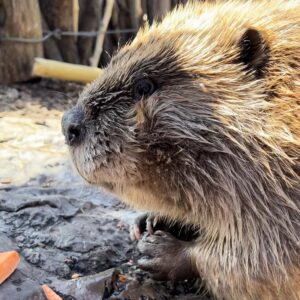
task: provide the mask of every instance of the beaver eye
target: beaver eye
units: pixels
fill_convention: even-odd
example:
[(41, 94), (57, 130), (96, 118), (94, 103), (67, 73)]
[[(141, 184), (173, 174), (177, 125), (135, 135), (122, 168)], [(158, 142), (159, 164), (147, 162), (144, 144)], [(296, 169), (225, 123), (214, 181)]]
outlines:
[(149, 96), (155, 91), (155, 86), (151, 79), (145, 78), (142, 79), (138, 80), (135, 84), (134, 89), (134, 93), (136, 98), (148, 97)]

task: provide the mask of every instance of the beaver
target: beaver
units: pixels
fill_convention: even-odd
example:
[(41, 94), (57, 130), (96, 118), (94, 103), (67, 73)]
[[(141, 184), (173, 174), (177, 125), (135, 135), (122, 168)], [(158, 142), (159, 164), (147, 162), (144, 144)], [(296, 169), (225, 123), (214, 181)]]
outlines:
[[(143, 231), (149, 230), (138, 243), (139, 250), (149, 257), (139, 261), (140, 268), (150, 272), (157, 279), (178, 280), (199, 276), (217, 299), (300, 299), (300, 2), (296, 0), (231, 1), (191, 2), (184, 6), (179, 6), (161, 21), (140, 29), (135, 39), (117, 52), (99, 77), (83, 90), (75, 107), (64, 114), (62, 125), (73, 162), (79, 173), (88, 183), (101, 187), (117, 196), (131, 206), (149, 213), (149, 217), (140, 218), (133, 229), (133, 238), (139, 239)], [(187, 238), (179, 234), (181, 227), (192, 232)]]

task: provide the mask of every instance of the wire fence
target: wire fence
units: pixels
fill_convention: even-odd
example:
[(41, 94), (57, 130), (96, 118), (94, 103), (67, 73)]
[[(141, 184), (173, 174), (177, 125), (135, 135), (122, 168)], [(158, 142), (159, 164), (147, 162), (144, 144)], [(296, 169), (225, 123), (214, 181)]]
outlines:
[(130, 33), (134, 33), (138, 31), (135, 29), (121, 29), (117, 30), (97, 31), (76, 31), (78, 32), (70, 31), (63, 31), (59, 29), (55, 29), (51, 31), (47, 31), (43, 32), (43, 37), (39, 38), (35, 38), (15, 37), (6, 37), (0, 36), (0, 42), (7, 42), (28, 43), (42, 43), (46, 41), (51, 38), (61, 39), (64, 36), (73, 36), (88, 37), (92, 38), (97, 36), (100, 34), (111, 34)]

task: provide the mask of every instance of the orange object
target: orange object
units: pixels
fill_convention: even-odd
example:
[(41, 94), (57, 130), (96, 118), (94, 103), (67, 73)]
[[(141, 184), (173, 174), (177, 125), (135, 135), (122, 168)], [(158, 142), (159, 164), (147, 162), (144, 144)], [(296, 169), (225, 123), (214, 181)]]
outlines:
[(0, 252), (0, 284), (2, 283), (13, 273), (20, 261), (20, 259), (19, 254), (15, 251), (9, 251), (7, 252)]
[(121, 283), (125, 283), (126, 282), (126, 278), (125, 275), (120, 274), (119, 276), (118, 274), (118, 279)]
[(42, 288), (45, 295), (47, 299), (48, 300), (62, 300), (62, 298), (58, 295), (49, 287), (45, 284), (41, 286), (43, 287)]

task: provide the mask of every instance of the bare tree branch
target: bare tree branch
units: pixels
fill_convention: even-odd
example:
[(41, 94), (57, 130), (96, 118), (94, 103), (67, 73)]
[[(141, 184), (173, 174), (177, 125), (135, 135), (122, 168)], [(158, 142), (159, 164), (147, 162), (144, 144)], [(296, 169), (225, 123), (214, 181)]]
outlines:
[(96, 42), (94, 53), (92, 57), (90, 58), (90, 62), (91, 66), (96, 67), (97, 67), (99, 62), (103, 47), (103, 45), (105, 34), (103, 33), (107, 30), (112, 13), (113, 12), (114, 0), (107, 0), (105, 9), (102, 21), (101, 22), (99, 28), (99, 32), (97, 37)]

